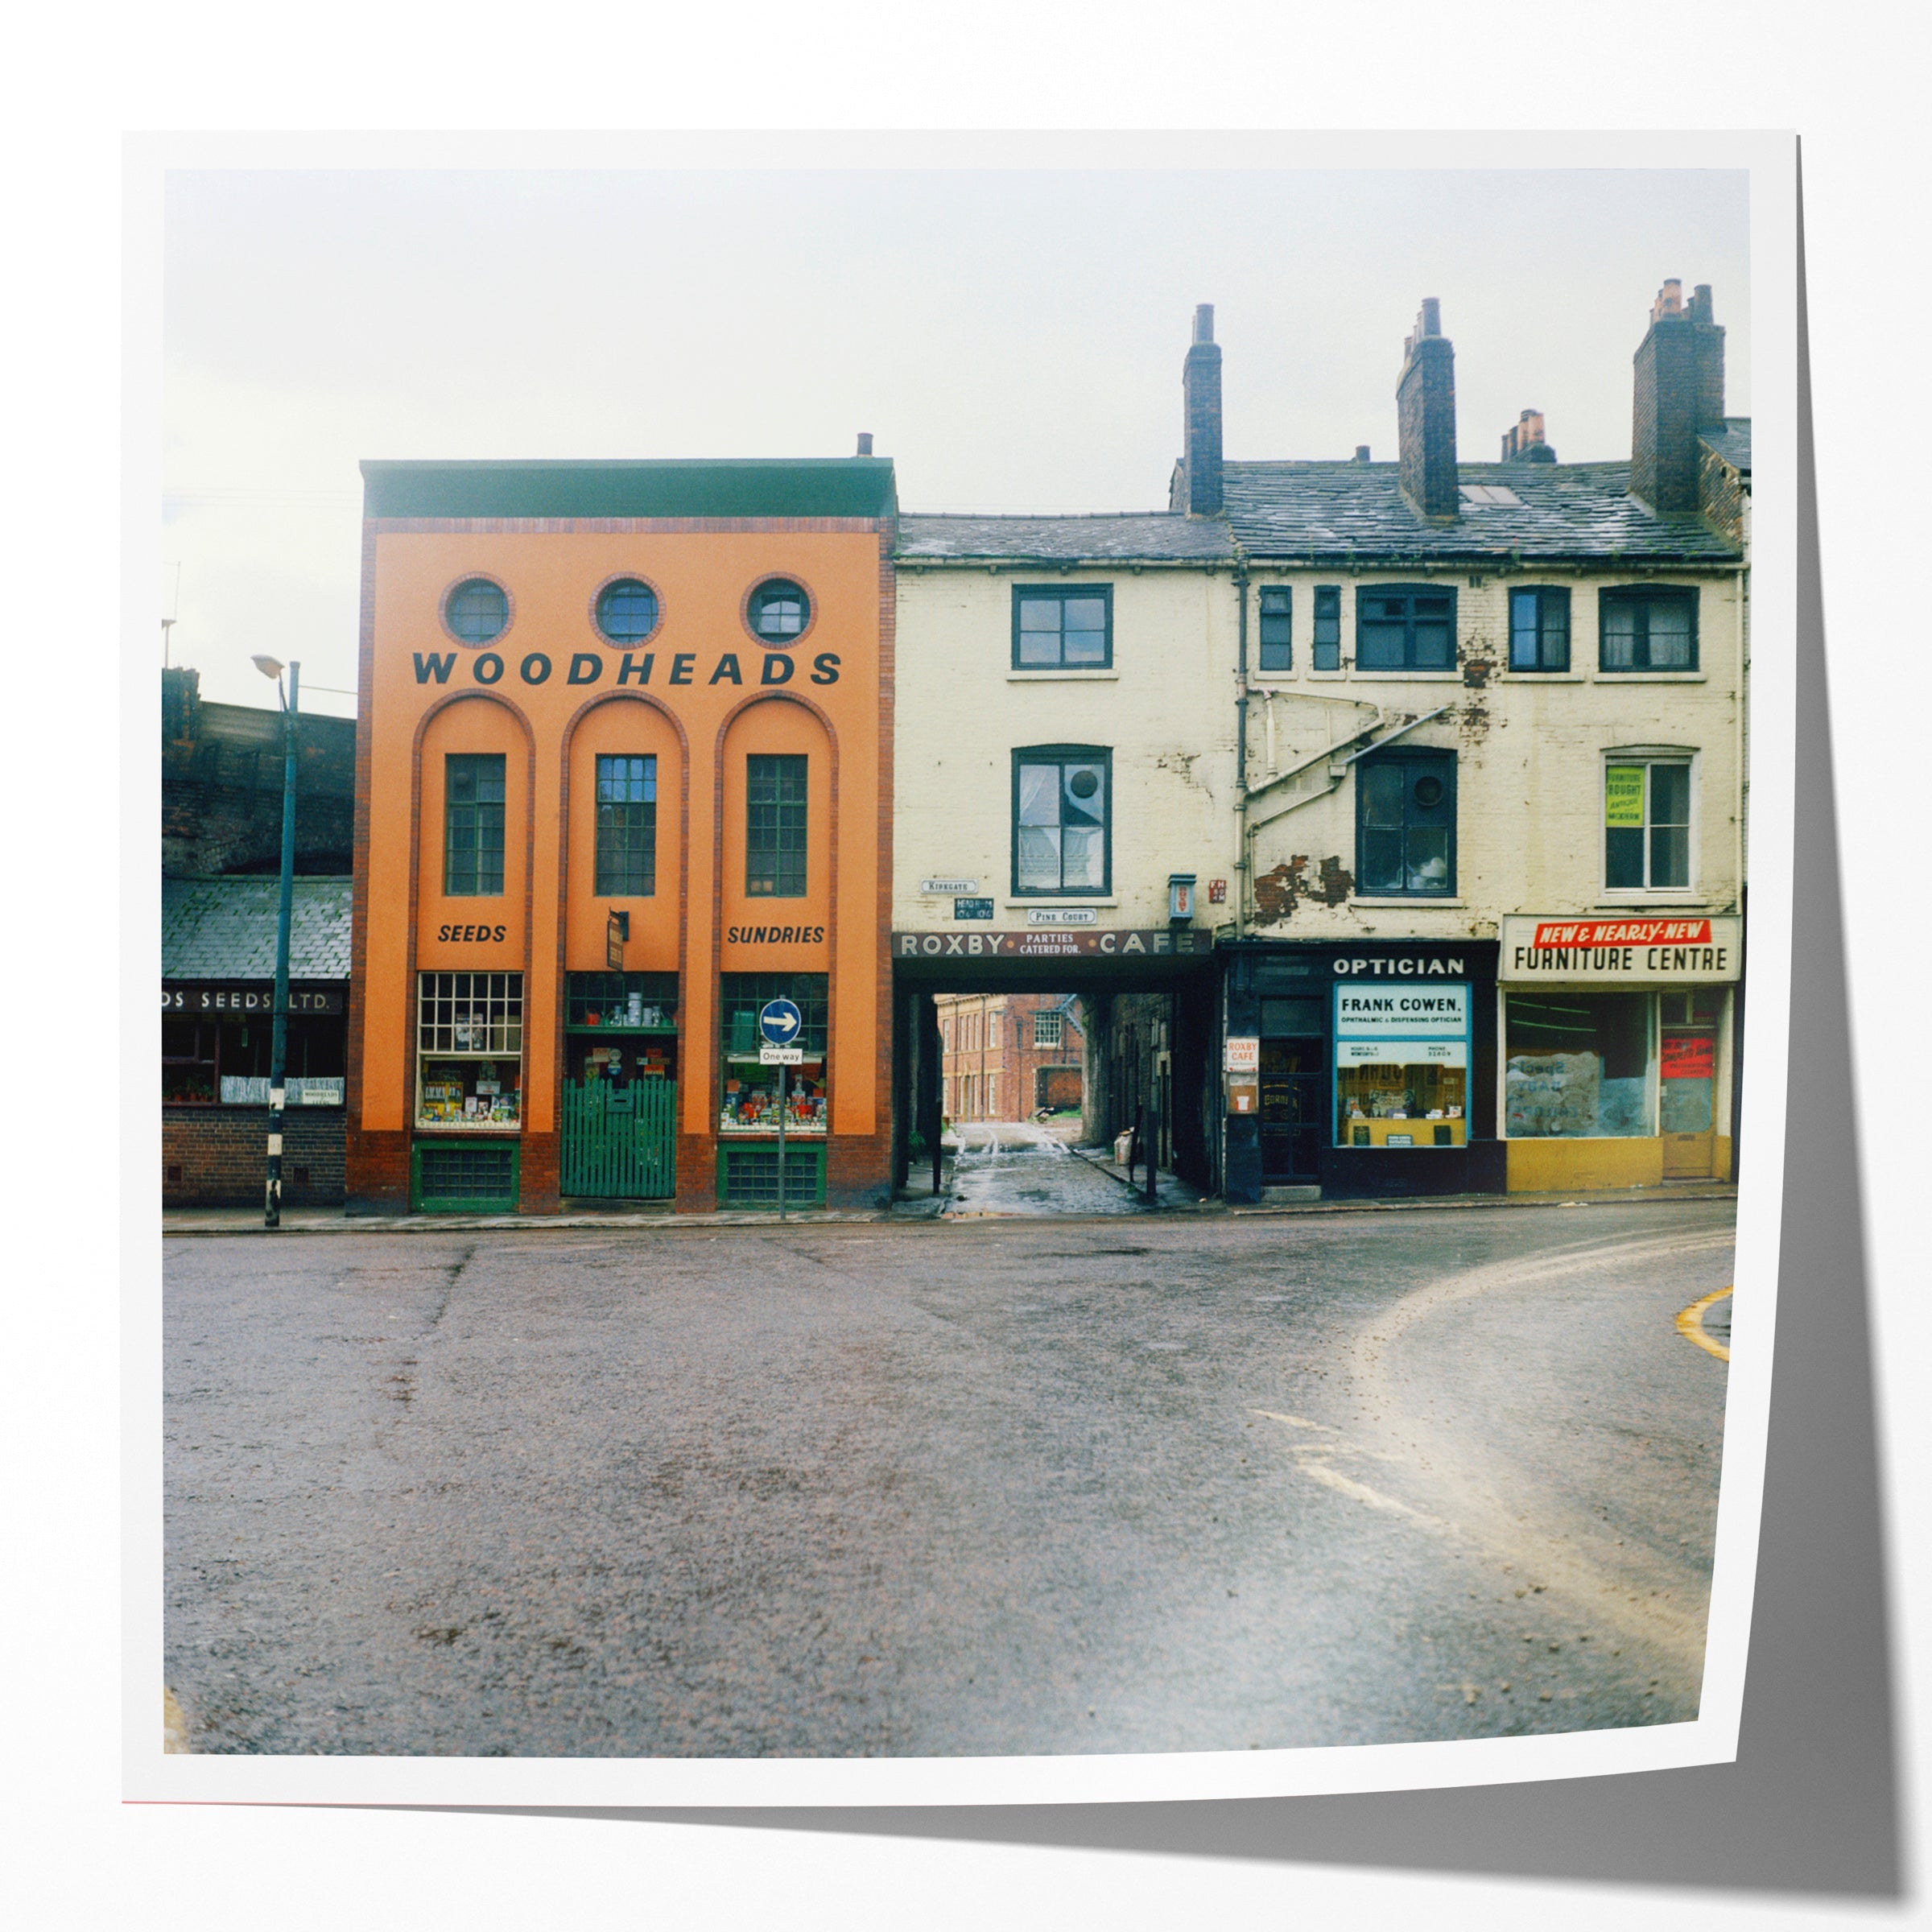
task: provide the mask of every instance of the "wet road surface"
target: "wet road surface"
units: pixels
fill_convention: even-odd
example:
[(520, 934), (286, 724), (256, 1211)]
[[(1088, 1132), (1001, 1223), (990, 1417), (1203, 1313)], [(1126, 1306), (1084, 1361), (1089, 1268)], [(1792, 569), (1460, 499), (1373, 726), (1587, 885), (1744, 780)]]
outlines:
[[(1083, 1216), (1143, 1214), (1154, 1212), (1142, 1194), (1070, 1148), (1046, 1127), (1030, 1122), (956, 1122), (951, 1131), (958, 1142), (947, 1214), (955, 1218), (983, 1216)], [(1162, 1208), (1191, 1206), (1201, 1198), (1198, 1191), (1170, 1174), (1159, 1177), (1157, 1206)]]
[(1676, 1312), (1730, 1280), (1728, 1203), (1240, 1220), (1188, 1218), (591, 1232), (176, 1240), (167, 1244), (167, 1673), (196, 1751), (477, 1754), (948, 1754), (1232, 1748), (1514, 1734), (1686, 1719), (1697, 1709), (1726, 1367), (1677, 1331)]

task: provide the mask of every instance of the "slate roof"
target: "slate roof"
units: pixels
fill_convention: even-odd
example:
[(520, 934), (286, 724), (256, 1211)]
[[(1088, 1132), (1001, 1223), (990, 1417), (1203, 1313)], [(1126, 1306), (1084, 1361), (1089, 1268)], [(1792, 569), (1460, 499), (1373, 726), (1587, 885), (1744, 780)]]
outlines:
[(1629, 562), (1736, 561), (1741, 552), (1695, 515), (1660, 517), (1629, 495), (1629, 464), (1461, 464), (1457, 472), (1463, 484), (1505, 485), (1521, 499), (1520, 506), (1465, 505), (1455, 524), (1433, 526), (1413, 510), (1397, 486), (1397, 464), (1340, 461), (1227, 462), (1223, 468), (1227, 523), (1236, 540), (1250, 555), (1339, 561), (1500, 560), (1513, 557)]
[(1700, 440), (1745, 477), (1752, 474), (1752, 418), (1729, 418), (1719, 427), (1709, 427), (1700, 431)]
[[(272, 980), (275, 972), (279, 881), (275, 876), (232, 876), (163, 880), (162, 976), (169, 980)], [(297, 877), (293, 882), (291, 936), (291, 978), (298, 980), (345, 980), (349, 977), (352, 879), (347, 877)]]
[(1100, 514), (1042, 515), (901, 515), (896, 556), (903, 562), (994, 559), (1051, 564), (1083, 562), (1234, 562), (1235, 551), (1226, 525), (1216, 519), (1191, 518), (1175, 512), (1150, 512)]

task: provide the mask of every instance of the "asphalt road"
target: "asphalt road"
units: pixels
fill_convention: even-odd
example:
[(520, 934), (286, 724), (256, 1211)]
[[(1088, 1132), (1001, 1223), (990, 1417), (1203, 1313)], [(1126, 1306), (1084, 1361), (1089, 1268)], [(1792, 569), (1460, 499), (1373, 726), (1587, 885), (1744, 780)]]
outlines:
[(297, 1753), (929, 1755), (1233, 1748), (1519, 1734), (1686, 1719), (1698, 1703), (1727, 1368), (1676, 1330), (1676, 1312), (1730, 1280), (1730, 1204), (1685, 1203), (1246, 1219), (1221, 1216), (475, 1235), (347, 1235), (176, 1240), (166, 1244), (167, 1673), (193, 1750)]

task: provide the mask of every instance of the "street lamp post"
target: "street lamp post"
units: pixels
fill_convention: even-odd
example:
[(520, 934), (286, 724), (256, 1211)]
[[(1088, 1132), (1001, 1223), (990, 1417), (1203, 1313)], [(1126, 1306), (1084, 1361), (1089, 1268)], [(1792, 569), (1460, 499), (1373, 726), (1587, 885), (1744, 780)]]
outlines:
[(260, 654), (252, 659), (257, 669), (275, 681), (282, 708), (285, 762), (275, 976), (274, 989), (264, 1226), (270, 1230), (279, 1227), (282, 1185), (282, 1162), (295, 837), (297, 759), (296, 720), (299, 704), (299, 663), (288, 664), (288, 686), (285, 695), (281, 684), (282, 663)]

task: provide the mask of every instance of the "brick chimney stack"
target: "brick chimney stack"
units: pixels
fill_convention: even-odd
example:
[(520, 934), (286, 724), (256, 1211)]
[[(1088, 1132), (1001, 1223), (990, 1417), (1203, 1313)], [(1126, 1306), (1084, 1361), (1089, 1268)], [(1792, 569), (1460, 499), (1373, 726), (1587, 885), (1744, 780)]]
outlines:
[(1406, 340), (1404, 363), (1397, 388), (1400, 486), (1414, 509), (1430, 519), (1455, 519), (1459, 514), (1452, 343), (1441, 333), (1439, 300), (1424, 299), (1414, 332)]
[(1680, 280), (1665, 281), (1653, 306), (1649, 329), (1635, 356), (1630, 492), (1659, 514), (1690, 514), (1699, 509), (1699, 431), (1724, 421), (1724, 330), (1715, 324), (1711, 287), (1698, 284), (1686, 305)]
[(1517, 423), (1504, 433), (1501, 440), (1501, 460), (1555, 463), (1557, 456), (1545, 440), (1545, 420), (1542, 412), (1533, 410), (1522, 411)]
[(1195, 310), (1192, 341), (1186, 356), (1183, 369), (1184, 441), (1174, 506), (1191, 515), (1218, 515), (1223, 508), (1223, 431), (1220, 348), (1213, 342), (1213, 305), (1203, 303)]

